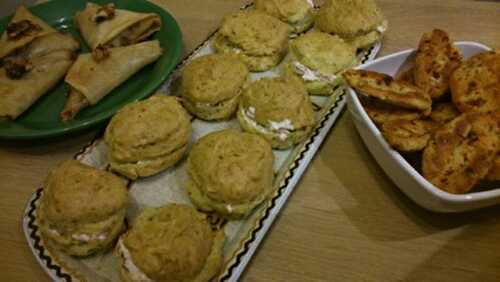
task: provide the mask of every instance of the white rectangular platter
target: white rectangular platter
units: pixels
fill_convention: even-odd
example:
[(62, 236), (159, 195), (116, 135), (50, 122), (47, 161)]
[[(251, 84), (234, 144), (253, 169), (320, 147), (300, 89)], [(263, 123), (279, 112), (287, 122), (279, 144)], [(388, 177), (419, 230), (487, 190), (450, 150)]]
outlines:
[[(224, 248), (223, 266), (216, 281), (237, 281), (277, 215), (287, 200), (326, 136), (345, 106), (345, 88), (339, 87), (334, 95), (327, 97), (311, 96), (316, 114), (316, 125), (310, 136), (303, 142), (288, 150), (274, 150), (275, 159), (274, 170), (275, 174), (274, 189), (270, 197), (260, 205), (244, 220), (220, 220), (213, 223), (225, 229), (226, 241)], [(40, 238), (36, 210), (43, 191), (41, 187), (33, 195), (27, 205), (23, 220), (23, 228), (28, 243), (34, 255), (42, 267), (54, 281), (119, 281), (118, 266), (112, 251), (82, 259), (73, 258), (65, 255)], [(187, 177), (185, 159), (176, 166), (157, 175), (129, 183), (130, 201), (127, 216), (128, 223), (144, 208), (149, 206), (158, 207), (174, 202), (192, 205), (183, 187)], [(176, 95), (182, 70), (193, 58), (214, 52), (211, 46), (212, 35), (179, 64), (167, 81), (156, 95)], [(95, 139), (74, 156), (77, 160), (98, 168), (107, 169), (106, 146), (103, 141), (101, 133)], [(193, 134), (191, 144), (207, 133), (227, 128), (240, 128), (236, 119), (216, 122), (208, 122), (192, 118)], [(360, 64), (373, 60), (382, 45), (378, 43), (359, 54)], [(252, 74), (250, 80), (254, 81), (262, 77), (279, 76), (283, 63), (270, 71)]]

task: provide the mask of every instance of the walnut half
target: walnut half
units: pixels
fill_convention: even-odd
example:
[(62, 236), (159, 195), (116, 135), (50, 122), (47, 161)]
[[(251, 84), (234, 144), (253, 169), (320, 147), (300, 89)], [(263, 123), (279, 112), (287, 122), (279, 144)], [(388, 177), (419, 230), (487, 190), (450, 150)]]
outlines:
[(96, 23), (100, 23), (106, 20), (112, 19), (115, 15), (115, 8), (113, 3), (111, 3), (100, 7), (97, 11), (93, 18), (93, 21)]

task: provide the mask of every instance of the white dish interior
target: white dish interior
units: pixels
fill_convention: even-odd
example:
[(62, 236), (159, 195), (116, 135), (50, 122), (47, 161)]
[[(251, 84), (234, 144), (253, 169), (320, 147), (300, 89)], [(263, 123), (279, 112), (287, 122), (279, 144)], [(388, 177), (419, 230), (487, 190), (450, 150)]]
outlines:
[[(436, 187), (428, 181), (421, 175), (395, 150), (386, 142), (379, 130), (364, 110), (359, 100), (356, 92), (352, 89), (348, 89), (348, 108), (353, 119), (356, 127), (365, 144), (371, 153), (385, 172), (398, 187), (409, 197), (414, 201), (425, 208), (439, 212), (458, 212), (471, 210), (493, 205), (500, 203), (500, 189), (494, 189), (486, 191), (474, 192), (461, 195), (450, 194)], [(393, 76), (408, 67), (408, 62), (414, 57), (415, 49), (410, 49), (385, 56), (368, 63), (362, 65), (356, 68), (361, 69), (380, 72)], [(470, 57), (475, 54), (490, 50), (490, 48), (479, 43), (471, 42), (456, 42), (454, 45), (461, 51), (465, 59)]]

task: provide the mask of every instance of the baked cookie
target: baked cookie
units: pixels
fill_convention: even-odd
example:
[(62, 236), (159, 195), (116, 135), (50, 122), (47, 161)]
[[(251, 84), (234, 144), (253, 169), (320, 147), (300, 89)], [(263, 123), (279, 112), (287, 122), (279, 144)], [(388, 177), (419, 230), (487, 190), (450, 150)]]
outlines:
[(273, 17), (260, 11), (252, 10), (246, 10), (231, 14), (225, 17), (219, 30), (214, 39), (213, 45), (217, 52), (235, 54), (246, 64), (251, 71), (265, 71), (279, 64), (286, 54), (288, 47), (288, 38), (290, 30), (288, 25)]
[(74, 256), (87, 256), (97, 252), (104, 251), (111, 247), (124, 228), (124, 224), (128, 193), (124, 180), (109, 172), (99, 170), (74, 160), (70, 160), (62, 163), (51, 171), (45, 181), (41, 202), (37, 210), (37, 218), (40, 222), (40, 229), (42, 238), (48, 240), (64, 253)]
[(394, 80), (391, 76), (381, 73), (364, 70), (355, 70), (351, 69), (343, 73), (343, 76), (349, 85), (353, 88), (357, 90), (360, 94), (375, 98), (384, 102), (390, 104), (403, 108), (413, 110), (417, 110), (427, 114), (430, 113), (432, 102), (428, 94), (422, 91), (418, 88), (410, 84), (400, 81)]
[(359, 97), (364, 109), (370, 118), (379, 126), (389, 121), (402, 119), (407, 120), (414, 120), (423, 117), (422, 113), (418, 111), (404, 109), (369, 98)]
[(211, 54), (197, 58), (184, 68), (182, 76), (182, 95), (186, 109), (195, 116), (205, 120), (211, 120), (226, 119), (232, 116), (235, 112), (238, 106), (238, 98), (249, 77), (249, 71), (245, 64), (233, 56), (225, 54)]
[(445, 191), (455, 194), (468, 193), (479, 181), (485, 177), (492, 165), (498, 149), (499, 139), (499, 128), (497, 120), (493, 115), (476, 113), (469, 113), (461, 115), (443, 126), (436, 131), (424, 150), (422, 164), (422, 171), (425, 178), (437, 187)]
[(177, 163), (183, 156), (187, 148), (191, 133), (191, 125), (188, 113), (184, 109), (175, 97), (157, 95), (146, 100), (128, 104), (117, 113), (111, 120), (105, 132), (105, 141), (108, 147), (108, 156), (111, 169), (131, 179), (153, 175)]
[(429, 116), (430, 119), (436, 122), (441, 125), (445, 124), (452, 120), (458, 116), (460, 115), (460, 113), (453, 103), (446, 102), (444, 103), (434, 104), (432, 108), (432, 110)]
[(293, 76), (288, 77), (268, 78), (263, 78), (253, 83), (245, 89), (241, 97), (237, 115), (240, 125), (244, 131), (259, 134), (268, 140), (274, 149), (286, 149), (301, 142), (308, 137), (313, 128), (315, 121), (313, 107), (304, 85), (300, 78)]
[(290, 26), (293, 33), (297, 34), (305, 31), (311, 27), (314, 21), (314, 5), (311, 0), (255, 0), (255, 8), (281, 20), (282, 22), (286, 23)]
[(373, 44), (381, 39), (389, 24), (385, 19), (381, 11), (374, 0), (327, 0), (320, 9), (316, 18), (315, 27), (324, 32), (338, 35), (357, 48), (364, 48)]
[(304, 82), (309, 93), (315, 95), (330, 95), (334, 93), (334, 88), (342, 82), (340, 72), (351, 67), (357, 63), (356, 51), (353, 46), (345, 42), (340, 37), (317, 31), (310, 31), (305, 34), (291, 41), (290, 46), (290, 52), (291, 56), (290, 60), (287, 64), (286, 71), (287, 74), (294, 74), (300, 76)]
[(437, 124), (431, 120), (417, 119), (411, 120), (399, 119), (395, 119), (386, 122), (381, 126), (381, 131), (387, 142), (395, 149), (402, 152), (415, 152), (423, 150), (427, 144), (431, 136), (433, 130), (436, 128)]
[(486, 52), (475, 55), (469, 59), (457, 69), (451, 76), (450, 83), (453, 101), (459, 110), (463, 112), (481, 112), (498, 111), (500, 108), (500, 53), (490, 52)]
[(191, 151), (188, 158), (188, 172), (190, 177), (187, 187), (188, 194), (195, 205), (205, 211), (214, 211), (221, 215), (231, 218), (240, 218), (245, 216), (266, 198), (272, 190), (273, 180), (273, 165), (274, 157), (270, 144), (263, 138), (258, 135), (231, 130), (222, 130), (205, 135), (196, 142)]
[(219, 271), (222, 261), (222, 250), (225, 239), (225, 235), (222, 229), (216, 230), (212, 229), (205, 215), (186, 205), (176, 204), (171, 204), (158, 208), (147, 208), (135, 219), (130, 229), (120, 239), (115, 250), (120, 264), (120, 272), (122, 280), (126, 282), (167, 281), (210, 281)]
[(415, 85), (430, 95), (432, 99), (437, 99), (444, 95), (448, 90), (450, 77), (454, 70), (460, 65), (462, 58), (460, 51), (453, 46), (447, 33), (439, 29), (435, 29), (430, 33), (424, 33), (420, 41), (415, 57), (415, 68), (414, 75)]

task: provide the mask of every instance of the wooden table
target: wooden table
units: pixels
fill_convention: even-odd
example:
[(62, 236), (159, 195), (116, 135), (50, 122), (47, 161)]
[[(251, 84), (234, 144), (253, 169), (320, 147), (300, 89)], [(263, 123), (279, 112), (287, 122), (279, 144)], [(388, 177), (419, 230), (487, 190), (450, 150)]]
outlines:
[[(348, 113), (344, 113), (328, 137), (242, 277), (243, 281), (441, 281), (500, 281), (500, 207), (468, 213), (447, 215), (429, 212), (419, 207), (401, 193), (382, 171), (363, 144)], [(22, 234), (21, 219), (24, 207), (30, 194), (41, 185), (48, 170), (60, 161), (69, 158), (96, 133), (91, 132), (76, 137), (39, 144), (0, 144), (0, 281), (50, 281), (33, 257)], [(380, 4), (391, 24), (384, 42), (382, 55), (408, 48), (415, 47), (422, 33), (436, 27), (447, 30), (454, 40), (475, 40), (494, 47), (500, 47), (500, 1), (425, 0), (413, 1), (379, 0)], [(237, 9), (243, 2), (234, 0), (154, 0), (175, 16), (182, 28), (186, 53), (190, 51), (216, 28), (223, 14)]]

